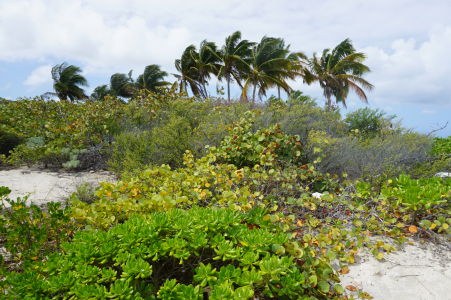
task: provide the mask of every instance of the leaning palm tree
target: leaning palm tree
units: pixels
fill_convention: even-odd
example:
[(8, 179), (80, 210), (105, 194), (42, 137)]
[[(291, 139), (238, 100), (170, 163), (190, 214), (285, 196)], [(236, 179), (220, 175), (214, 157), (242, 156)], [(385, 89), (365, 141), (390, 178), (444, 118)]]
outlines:
[(51, 71), (52, 79), (55, 81), (53, 86), (56, 94), (61, 100), (65, 100), (70, 99), (73, 103), (73, 101), (87, 98), (84, 89), (79, 86), (88, 86), (87, 80), (81, 74), (81, 69), (73, 65), (69, 65), (66, 63), (62, 63), (54, 66)]
[(218, 79), (220, 80), (225, 79), (227, 83), (227, 95), (229, 103), (230, 101), (230, 84), (234, 79), (242, 88), (240, 76), (247, 71), (247, 67), (250, 62), (251, 48), (256, 44), (247, 40), (241, 40), (241, 31), (236, 31), (226, 38), (224, 45), (219, 52), (220, 66), (218, 72)]
[(244, 77), (245, 81), (243, 86), (242, 95), (242, 99), (248, 99), (247, 92), (250, 87), (253, 86), (252, 97), (252, 101), (255, 102), (257, 90), (259, 97), (265, 95), (268, 89), (275, 86), (279, 86), (288, 93), (292, 90), (285, 79), (294, 77), (296, 71), (293, 67), (293, 63), (289, 55), (289, 47), (286, 47), (283, 39), (264, 36), (260, 43), (252, 48), (250, 58), (250, 62), (247, 66), (248, 70)]
[(180, 73), (176, 74), (173, 74), (177, 79), (179, 83), (180, 91), (188, 92), (188, 85), (195, 96), (199, 96), (201, 92), (200, 81), (198, 72), (195, 69), (195, 62), (193, 58), (197, 55), (196, 48), (194, 45), (191, 45), (186, 48), (182, 54), (181, 58), (175, 60), (175, 64), (176, 70)]
[(199, 52), (193, 51), (189, 52), (194, 63), (191, 67), (193, 73), (197, 75), (197, 80), (201, 88), (201, 96), (207, 99), (208, 95), (206, 85), (207, 87), (207, 82), (210, 78), (211, 74), (217, 75), (219, 68), (219, 56), (216, 44), (205, 40), (200, 43)]
[(138, 89), (146, 89), (150, 91), (157, 91), (157, 88), (167, 86), (171, 83), (164, 81), (164, 77), (168, 75), (166, 72), (162, 71), (158, 65), (154, 65), (149, 65), (145, 67), (143, 74), (139, 75), (137, 79), (135, 84)]
[(131, 76), (132, 72), (131, 70), (128, 74), (118, 73), (113, 74), (110, 79), (110, 93), (114, 96), (122, 97), (125, 98), (129, 98), (133, 96), (135, 90), (133, 80)]
[(366, 73), (370, 71), (370, 68), (362, 63), (366, 57), (364, 53), (356, 52), (350, 40), (345, 39), (331, 51), (325, 48), (320, 58), (315, 54), (309, 61), (309, 69), (304, 76), (307, 83), (318, 81), (323, 91), (326, 101), (326, 108), (330, 110), (333, 108), (332, 97), (335, 98), (336, 103), (341, 102), (346, 108), (346, 100), (350, 89), (354, 91), (361, 100), (367, 103), (368, 101), (364, 89), (371, 90), (374, 86), (361, 77)]

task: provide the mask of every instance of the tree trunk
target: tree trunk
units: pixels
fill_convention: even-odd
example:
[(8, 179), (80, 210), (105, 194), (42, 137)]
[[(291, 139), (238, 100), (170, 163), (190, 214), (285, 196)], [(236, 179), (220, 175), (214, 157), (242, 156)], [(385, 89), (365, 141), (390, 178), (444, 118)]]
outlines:
[(230, 96), (230, 79), (231, 78), (227, 77), (227, 89), (228, 101), (229, 105), (231, 101)]
[(254, 84), (252, 96), (252, 100), (255, 105), (255, 99), (256, 89), (257, 85), (255, 84)]
[(281, 99), (280, 92), (280, 86), (277, 87), (278, 91), (278, 99)]

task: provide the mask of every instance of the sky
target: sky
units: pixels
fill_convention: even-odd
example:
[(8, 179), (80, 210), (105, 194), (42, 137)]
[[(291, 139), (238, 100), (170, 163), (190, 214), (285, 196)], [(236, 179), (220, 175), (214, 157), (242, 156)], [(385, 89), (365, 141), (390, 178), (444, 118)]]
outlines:
[[(438, 136), (451, 136), (451, 0), (324, 0), (320, 1), (296, 0), (263, 1), (211, 0), (85, 0), (0, 0), (0, 97), (11, 99), (36, 96), (52, 90), (51, 67), (63, 62), (80, 66), (89, 83), (88, 93), (101, 84), (106, 84), (113, 73), (127, 73), (132, 69), (134, 78), (141, 73), (146, 65), (157, 64), (169, 73), (175, 73), (174, 61), (189, 44), (199, 45), (204, 38), (222, 45), (226, 36), (237, 30), (241, 31), (243, 38), (258, 42), (264, 35), (283, 38), (293, 51), (302, 51), (309, 56), (335, 46), (344, 39), (350, 38), (356, 49), (367, 54), (366, 63), (372, 70), (365, 78), (376, 87), (368, 93), (369, 107), (384, 110), (387, 114), (398, 116), (404, 126), (423, 133), (428, 133), (450, 122), (446, 128), (434, 134)], [(291, 86), (315, 98), (322, 105), (325, 101), (318, 84), (304, 85), (300, 79)], [(365, 106), (354, 94), (350, 94), (344, 114)], [(238, 98), (240, 91), (234, 86), (232, 96)], [(176, 79), (169, 75), (169, 82)]]

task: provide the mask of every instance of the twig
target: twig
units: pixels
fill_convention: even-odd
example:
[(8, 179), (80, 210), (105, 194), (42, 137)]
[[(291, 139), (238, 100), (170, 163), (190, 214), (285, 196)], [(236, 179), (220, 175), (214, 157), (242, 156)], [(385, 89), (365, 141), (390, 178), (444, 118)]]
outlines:
[(441, 127), (437, 129), (431, 131), (431, 132), (427, 134), (428, 137), (432, 135), (434, 133), (438, 131), (442, 130), (446, 128), (449, 122), (447, 121), (444, 126)]

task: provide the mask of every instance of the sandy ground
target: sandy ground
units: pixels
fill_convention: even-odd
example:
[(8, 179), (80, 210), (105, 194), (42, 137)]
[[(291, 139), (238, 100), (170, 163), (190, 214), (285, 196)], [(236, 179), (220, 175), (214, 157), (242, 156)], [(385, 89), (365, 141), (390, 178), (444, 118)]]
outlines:
[(86, 182), (96, 185), (104, 181), (113, 181), (116, 179), (110, 173), (106, 172), (54, 172), (45, 170), (21, 168), (20, 169), (6, 170), (0, 171), (0, 186), (6, 186), (13, 191), (8, 198), (15, 199), (18, 197), (22, 197), (29, 194), (29, 201), (35, 204), (40, 205), (52, 201), (62, 201), (66, 200), (68, 196), (74, 192), (79, 185)]
[(406, 245), (401, 249), (386, 256), (386, 260), (378, 261), (370, 255), (363, 255), (360, 263), (349, 266), (350, 272), (341, 276), (343, 286), (352, 285), (363, 290), (373, 296), (375, 300), (451, 300), (451, 252), (447, 247), (433, 245), (429, 243), (424, 246), (416, 242), (411, 245)]
[[(349, 266), (350, 272), (341, 277), (343, 286), (352, 285), (363, 290), (373, 296), (375, 300), (451, 300), (451, 253), (448, 248), (435, 246), (431, 244), (423, 245), (415, 243), (388, 255), (384, 261), (378, 261), (370, 255), (362, 255), (359, 263)], [(73, 173), (55, 172), (25, 168), (0, 171), (0, 185), (8, 186), (12, 191), (11, 198), (30, 194), (29, 200), (36, 204), (41, 204), (51, 201), (64, 201), (78, 186), (86, 181), (95, 185), (103, 181), (114, 181), (115, 179), (112, 175), (106, 172), (85, 172)]]

